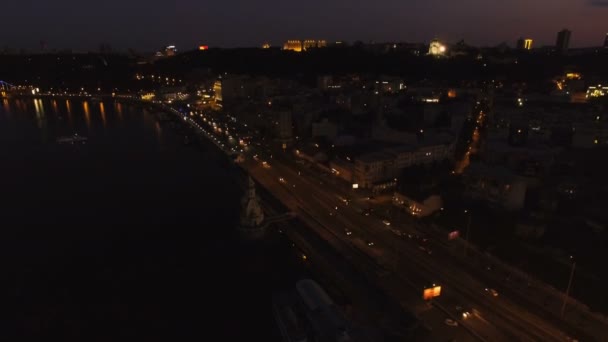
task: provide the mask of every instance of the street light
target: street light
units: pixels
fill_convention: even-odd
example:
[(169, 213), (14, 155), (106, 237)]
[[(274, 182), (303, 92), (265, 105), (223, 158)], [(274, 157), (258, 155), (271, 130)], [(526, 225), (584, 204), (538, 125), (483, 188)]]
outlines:
[(467, 216), (467, 223), (465, 235), (464, 255), (466, 258), (468, 248), (470, 232), (471, 218), (472, 214), (466, 209), (464, 211), (465, 214), (469, 214)]
[(570, 276), (563, 303), (561, 310), (561, 317), (563, 318), (567, 302), (569, 298), (569, 294), (571, 287), (575, 270), (576, 263), (574, 260), (573, 256), (571, 254), (570, 259), (571, 261), (572, 259), (572, 265), (571, 269)]

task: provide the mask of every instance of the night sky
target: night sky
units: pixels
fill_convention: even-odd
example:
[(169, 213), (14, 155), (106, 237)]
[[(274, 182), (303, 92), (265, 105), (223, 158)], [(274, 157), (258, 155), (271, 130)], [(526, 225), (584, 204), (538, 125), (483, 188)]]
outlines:
[(112, 0), (4, 0), (0, 14), (0, 47), (39, 49), (41, 41), (45, 41), (48, 48), (97, 49), (101, 43), (108, 43), (116, 49), (134, 48), (140, 50), (152, 50), (164, 45), (174, 44), (183, 49), (190, 49), (201, 44), (224, 47), (247, 46), (260, 46), (265, 40), (277, 45), (289, 38), (323, 38), (330, 41), (341, 40), (425, 42), (435, 37), (453, 42), (463, 39), (472, 45), (496, 45), (503, 41), (512, 46), (520, 36), (533, 37), (536, 46), (555, 44), (556, 31), (567, 28), (573, 31), (571, 46), (576, 47), (601, 45), (608, 30), (608, 0), (366, 0)]

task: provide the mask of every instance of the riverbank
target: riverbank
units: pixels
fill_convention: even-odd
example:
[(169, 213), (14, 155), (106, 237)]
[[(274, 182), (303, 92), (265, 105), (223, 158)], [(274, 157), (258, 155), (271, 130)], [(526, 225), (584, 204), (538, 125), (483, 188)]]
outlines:
[[(189, 130), (180, 131), (158, 123), (154, 117), (155, 110), (127, 103), (84, 106), (80, 101), (32, 101), (9, 100), (0, 109), (0, 156), (4, 162), (1, 184), (3, 201), (0, 238), (0, 261), (5, 277), (0, 289), (6, 328), (0, 331), (0, 340), (51, 340), (72, 341), (132, 338), (151, 340), (191, 339), (240, 340), (253, 337), (265, 341), (278, 341), (272, 316), (271, 297), (274, 292), (292, 287), (296, 280), (307, 275), (287, 244), (274, 239), (258, 245), (244, 244), (234, 236), (243, 190), (218, 162), (229, 159), (211, 144), (195, 141), (184, 145), (183, 134), (193, 135)], [(87, 145), (58, 145), (55, 137), (74, 131), (88, 135)]]

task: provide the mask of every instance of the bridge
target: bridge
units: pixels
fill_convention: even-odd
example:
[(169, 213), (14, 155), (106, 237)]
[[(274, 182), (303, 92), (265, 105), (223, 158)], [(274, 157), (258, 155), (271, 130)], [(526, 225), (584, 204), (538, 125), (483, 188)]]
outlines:
[(16, 87), (16, 86), (2, 80), (0, 80), (0, 91), (8, 91)]
[(15, 87), (15, 85), (9, 83), (4, 81), (0, 80), (0, 89), (5, 90), (5, 91)]
[(289, 212), (281, 214), (275, 216), (267, 217), (265, 221), (263, 222), (263, 226), (266, 227), (270, 226), (272, 224), (282, 222), (296, 218), (296, 213), (292, 212)]

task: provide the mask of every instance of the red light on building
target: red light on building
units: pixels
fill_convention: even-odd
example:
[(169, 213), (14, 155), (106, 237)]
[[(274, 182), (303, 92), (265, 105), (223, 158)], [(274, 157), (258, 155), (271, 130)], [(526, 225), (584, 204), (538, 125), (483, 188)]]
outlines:
[(208, 50), (210, 48), (206, 45), (200, 45), (199, 48), (200, 51)]

